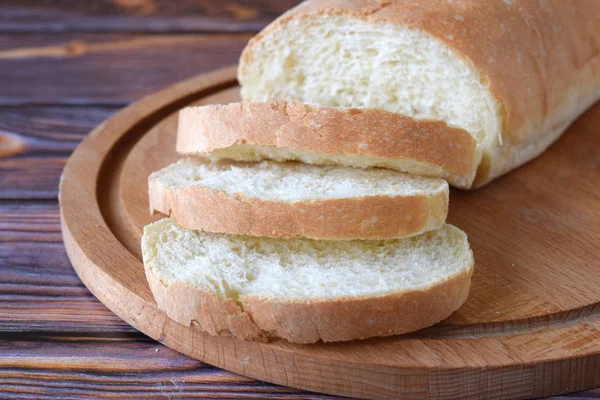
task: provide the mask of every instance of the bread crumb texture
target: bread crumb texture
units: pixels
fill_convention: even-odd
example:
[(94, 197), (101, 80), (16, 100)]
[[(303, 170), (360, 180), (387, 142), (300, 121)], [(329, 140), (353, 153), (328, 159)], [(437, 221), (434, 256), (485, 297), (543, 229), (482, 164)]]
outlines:
[(425, 290), (466, 272), (473, 266), (472, 256), (465, 233), (450, 225), (445, 225), (442, 229), (407, 239), (372, 241), (320, 241), (308, 239), (274, 239), (209, 233), (184, 229), (168, 218), (145, 227), (142, 242), (144, 262), (149, 271), (165, 285), (181, 283), (196, 289), (213, 293), (223, 300), (232, 299), (243, 305), (244, 296), (287, 300), (318, 301), (367, 296), (380, 296), (405, 291)]

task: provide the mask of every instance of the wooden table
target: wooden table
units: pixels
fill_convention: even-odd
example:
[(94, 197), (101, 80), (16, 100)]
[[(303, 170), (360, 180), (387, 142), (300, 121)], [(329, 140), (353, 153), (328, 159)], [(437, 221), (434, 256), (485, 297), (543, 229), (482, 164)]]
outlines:
[[(58, 182), (63, 167), (72, 150), (91, 129), (123, 106), (168, 84), (236, 62), (241, 50), (250, 36), (283, 11), (296, 4), (298, 0), (92, 0), (0, 0), (0, 377), (0, 398), (97, 397), (133, 398), (192, 397), (219, 398), (274, 398), (279, 399), (334, 398), (256, 381), (221, 370), (179, 354), (144, 336), (119, 319), (93, 297), (78, 279), (70, 265), (61, 240), (57, 199)], [(600, 398), (600, 388), (560, 398), (579, 399)]]

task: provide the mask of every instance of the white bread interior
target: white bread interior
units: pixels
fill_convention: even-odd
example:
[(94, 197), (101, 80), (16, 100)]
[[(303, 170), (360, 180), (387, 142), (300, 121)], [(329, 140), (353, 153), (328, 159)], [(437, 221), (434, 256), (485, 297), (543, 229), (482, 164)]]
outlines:
[(453, 126), (467, 130), (485, 147), (498, 136), (500, 129), (500, 106), (488, 90), (480, 74), (441, 43), (425, 33), (402, 27), (377, 25), (344, 16), (299, 16), (289, 21), (284, 27), (254, 43), (250, 60), (240, 71), (241, 93), (246, 102), (259, 102), (275, 98), (331, 106), (377, 108), (421, 119), (442, 120)]
[(447, 317), (464, 303), (468, 294), (473, 265), (473, 256), (464, 233), (451, 225), (444, 225), (441, 229), (411, 238), (382, 241), (317, 241), (309, 239), (277, 239), (207, 233), (182, 228), (170, 219), (164, 219), (145, 227), (142, 242), (143, 255), (147, 278), (158, 305), (174, 320), (185, 325), (196, 324), (209, 334), (234, 334), (237, 338), (259, 340), (280, 337), (292, 342), (341, 341), (405, 333), (432, 325)]

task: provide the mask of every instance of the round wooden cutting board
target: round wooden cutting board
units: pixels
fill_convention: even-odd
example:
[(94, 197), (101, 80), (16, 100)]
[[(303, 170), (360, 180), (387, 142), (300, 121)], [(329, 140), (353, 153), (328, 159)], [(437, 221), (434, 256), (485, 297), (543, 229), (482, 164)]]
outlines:
[[(187, 80), (131, 105), (95, 129), (74, 152), (63, 173), (59, 192), (63, 233), (68, 255), (80, 278), (99, 299), (124, 320), (151, 337), (187, 355), (240, 374), (275, 383), (320, 392), (364, 398), (443, 399), (503, 399), (532, 398), (600, 386), (600, 103), (587, 112), (543, 156), (476, 192), (451, 192), (449, 221), (467, 232), (475, 257), (476, 265), (470, 298), (460, 310), (437, 326), (409, 335), (342, 343), (295, 345), (282, 340), (260, 344), (223, 337), (213, 337), (170, 320), (157, 307), (148, 288), (141, 259), (140, 240), (143, 226), (161, 217), (148, 215), (147, 177), (152, 172), (176, 160), (175, 147), (177, 109), (192, 104), (226, 103), (240, 99), (234, 67)], [(389, 318), (403, 318), (400, 313)]]

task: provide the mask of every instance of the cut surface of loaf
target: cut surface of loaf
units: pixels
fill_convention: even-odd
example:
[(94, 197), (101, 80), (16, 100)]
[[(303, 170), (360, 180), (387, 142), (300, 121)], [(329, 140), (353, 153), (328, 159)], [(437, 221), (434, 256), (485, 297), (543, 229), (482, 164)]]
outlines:
[(170, 219), (164, 219), (145, 227), (142, 242), (144, 265), (150, 287), (159, 307), (171, 318), (184, 325), (194, 324), (211, 335), (233, 335), (242, 339), (261, 340), (280, 337), (292, 342), (341, 341), (405, 333), (432, 325), (447, 317), (464, 303), (468, 295), (473, 265), (473, 257), (464, 232), (450, 225), (444, 225), (441, 229), (411, 238), (382, 241), (319, 241), (308, 239), (278, 239), (208, 233), (182, 228)]
[(379, 108), (417, 119), (445, 121), (450, 127), (467, 130), (482, 148), (483, 156), (474, 180), (469, 176), (466, 184), (452, 183), (460, 187), (481, 185), (540, 154), (560, 135), (573, 120), (600, 97), (600, 9), (596, 0), (581, 0), (576, 8), (564, 0), (532, 1), (479, 1), (402, 0), (386, 2), (367, 0), (308, 0), (278, 19), (252, 40), (242, 54), (238, 77), (242, 87), (242, 98), (251, 103), (277, 98), (330, 106)]
[(225, 233), (275, 237), (308, 237), (320, 239), (382, 239), (412, 236), (441, 227), (446, 219), (448, 208), (448, 184), (441, 179), (419, 177), (383, 169), (359, 169), (335, 166), (316, 166), (293, 162), (283, 163), (268, 161), (257, 163), (215, 162), (199, 159), (184, 159), (149, 176), (149, 194), (151, 211), (158, 211), (166, 214), (186, 228)]
[(177, 149), (182, 154), (250, 161), (269, 159), (278, 161), (295, 160), (322, 165), (335, 164), (361, 168), (381, 167), (428, 176), (442, 177), (455, 186), (468, 187), (474, 178), (476, 169), (481, 159), (481, 152), (475, 139), (465, 129), (452, 128), (442, 121), (418, 120), (391, 112), (375, 109), (348, 109), (325, 106), (316, 106), (280, 100), (260, 103), (239, 103), (183, 108), (179, 114)]

